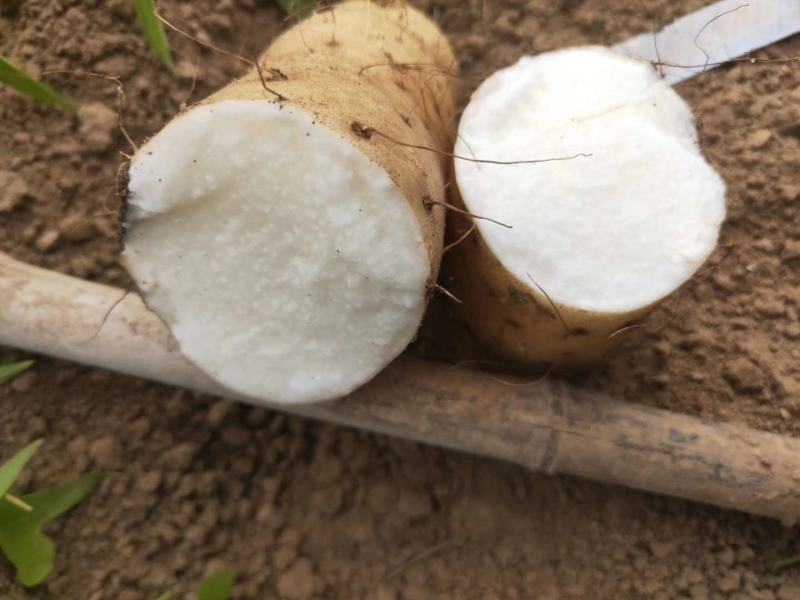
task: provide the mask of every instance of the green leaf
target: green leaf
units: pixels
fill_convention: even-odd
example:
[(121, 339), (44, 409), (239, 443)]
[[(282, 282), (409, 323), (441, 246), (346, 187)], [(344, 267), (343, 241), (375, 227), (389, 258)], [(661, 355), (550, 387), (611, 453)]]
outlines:
[(55, 90), (31, 77), (18, 67), (4, 57), (0, 56), (0, 83), (4, 84), (32, 98), (44, 103), (70, 110), (77, 110), (77, 104), (60, 95)]
[(155, 0), (134, 0), (135, 7), (139, 24), (145, 35), (145, 38), (151, 50), (161, 61), (171, 73), (175, 74), (176, 70), (175, 65), (164, 30), (163, 24), (156, 16)]
[(5, 383), (15, 376), (33, 365), (33, 361), (29, 360), (0, 365), (0, 385)]
[(316, 7), (316, 0), (275, 0), (276, 4), (282, 8), (289, 16), (300, 18), (304, 18), (312, 14)]
[(170, 591), (159, 596), (157, 600), (173, 600), (174, 596)]
[(17, 478), (24, 467), (37, 451), (42, 444), (42, 440), (36, 440), (17, 453), (13, 458), (0, 467), (0, 498), (2, 498), (9, 490)]
[(235, 577), (233, 573), (229, 571), (221, 571), (205, 578), (200, 585), (197, 596), (198, 600), (228, 600), (230, 597)]
[(48, 490), (24, 496), (22, 499), (33, 508), (32, 512), (26, 513), (7, 503), (0, 503), (0, 549), (16, 568), (19, 581), (25, 586), (31, 587), (41, 584), (52, 570), (55, 558), (55, 544), (41, 531), (44, 525), (68, 511), (92, 492), (101, 478), (99, 474), (88, 474), (76, 480)]

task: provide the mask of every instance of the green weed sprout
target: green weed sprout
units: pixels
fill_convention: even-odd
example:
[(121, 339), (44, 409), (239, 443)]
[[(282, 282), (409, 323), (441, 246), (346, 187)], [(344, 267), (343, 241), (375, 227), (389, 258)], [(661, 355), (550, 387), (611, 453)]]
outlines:
[(90, 474), (53, 488), (19, 497), (9, 492), (24, 467), (40, 447), (42, 440), (37, 440), (26, 447), (0, 467), (0, 550), (16, 568), (18, 580), (27, 588), (41, 584), (52, 570), (55, 559), (55, 543), (41, 531), (45, 525), (74, 507), (94, 490), (100, 478), (100, 474)]
[(0, 56), (0, 83), (5, 85), (31, 98), (46, 104), (73, 111), (77, 109), (77, 104), (61, 95), (45, 84), (33, 78), (5, 57)]
[(150, 49), (156, 55), (172, 74), (176, 74), (176, 67), (170, 49), (163, 25), (156, 15), (156, 9), (154, 0), (134, 0), (138, 21)]

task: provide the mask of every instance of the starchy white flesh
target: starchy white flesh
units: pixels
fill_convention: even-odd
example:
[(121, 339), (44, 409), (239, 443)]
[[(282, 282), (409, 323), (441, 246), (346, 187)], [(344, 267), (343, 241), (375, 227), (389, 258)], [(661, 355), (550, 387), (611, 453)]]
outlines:
[(236, 392), (268, 402), (285, 403), (311, 402), (342, 396), (370, 379), (405, 348), (415, 334), (423, 313), (430, 266), (417, 221), (404, 197), (386, 173), (343, 139), (299, 110), (262, 101), (227, 100), (197, 107), (175, 119), (137, 153), (130, 167), (128, 228), (123, 258), (149, 304), (169, 325), (186, 356), (216, 380)]
[(649, 64), (629, 59), (601, 47), (573, 48), (524, 59), (487, 79), (473, 96), (462, 117), (455, 154), (510, 161), (587, 154), (592, 155), (572, 160), (512, 166), (455, 161), (457, 182), (468, 211), (514, 226), (510, 230), (487, 221), (477, 221), (481, 236), (506, 269), (528, 285), (532, 277), (553, 300), (567, 306), (602, 313), (622, 313), (650, 305), (670, 293), (691, 276), (714, 248), (725, 212), (723, 182), (699, 152), (692, 114), (681, 98), (660, 79)]

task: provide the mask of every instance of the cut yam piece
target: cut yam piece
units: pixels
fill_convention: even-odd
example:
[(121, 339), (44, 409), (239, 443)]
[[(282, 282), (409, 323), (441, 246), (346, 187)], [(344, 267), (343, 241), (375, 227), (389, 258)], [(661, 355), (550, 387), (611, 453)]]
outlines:
[[(618, 334), (636, 323), (659, 302), (692, 276), (714, 248), (725, 212), (724, 183), (700, 153), (691, 111), (672, 88), (659, 79), (652, 67), (599, 47), (584, 47), (559, 51), (524, 59), (488, 78), (473, 96), (462, 117), (454, 154), (503, 161), (566, 157), (582, 153), (590, 155), (536, 164), (500, 165), (455, 160), (455, 174), (461, 201), (469, 213), (489, 217), (513, 227), (508, 229), (486, 220), (475, 220), (478, 232), (447, 255), (451, 279), (447, 284), (462, 299), (465, 318), (478, 336), (501, 354), (518, 361), (578, 364), (596, 361), (624, 336)], [(455, 240), (468, 225), (461, 216), (451, 234)]]
[(284, 403), (345, 393), (371, 377), (405, 348), (414, 336), (425, 307), (425, 287), (432, 271), (417, 221), (401, 192), (384, 172), (340, 136), (321, 126), (314, 126), (310, 114), (261, 101), (229, 100), (197, 108), (173, 121), (145, 147), (130, 169), (131, 218), (138, 223), (127, 234), (125, 260), (150, 306), (169, 323), (187, 356), (229, 387)]
[[(370, 379), (408, 346), (418, 328), (440, 263), (444, 218), (442, 207), (426, 205), (425, 198), (445, 202), (446, 160), (437, 154), (394, 144), (376, 135), (364, 135), (364, 129), (444, 151), (452, 145), (455, 87), (450, 78), (438, 78), (432, 99), (430, 85), (417, 73), (398, 74), (393, 68), (363, 70), (364, 66), (386, 62), (387, 53), (406, 63), (430, 63), (453, 70), (455, 60), (439, 30), (419, 12), (406, 8), (384, 8), (365, 2), (351, 2), (311, 18), (278, 39), (259, 62), (275, 76), (266, 85), (282, 98), (265, 89), (259, 74), (254, 71), (173, 120), (134, 155), (129, 171), (123, 259), (149, 306), (168, 324), (187, 358), (228, 389), (266, 403), (308, 403), (342, 397)], [(396, 80), (402, 82), (405, 92), (386, 94)], [(420, 109), (423, 95), (426, 99), (430, 112)]]

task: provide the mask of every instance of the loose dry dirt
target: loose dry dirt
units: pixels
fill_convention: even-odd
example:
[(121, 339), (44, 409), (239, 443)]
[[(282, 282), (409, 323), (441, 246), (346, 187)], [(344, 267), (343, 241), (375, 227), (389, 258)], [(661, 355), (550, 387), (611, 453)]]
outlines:
[[(149, 600), (170, 589), (186, 593), (204, 574), (226, 565), (239, 572), (235, 598), (513, 599), (546, 598), (737, 598), (791, 600), (800, 599), (800, 568), (778, 564), (800, 554), (800, 535), (776, 523), (692, 504), (564, 478), (545, 478), (507, 465), (298, 419), (40, 358), (35, 368), (0, 390), (0, 458), (38, 436), (47, 441), (22, 483), (37, 488), (95, 468), (106, 474), (98, 493), (50, 530), (60, 547), (55, 573), (41, 589), (27, 592), (15, 585), (10, 567), (0, 564), (0, 598), (29, 598)], [(706, 151), (729, 185), (729, 212), (719, 248), (704, 270), (667, 302), (604, 367), (571, 378), (576, 384), (620, 398), (800, 436), (800, 62), (736, 64), (704, 75), (678, 87), (697, 112)], [(131, 284), (117, 262), (115, 175), (122, 153), (131, 151), (117, 125), (117, 92), (114, 82), (75, 73), (44, 75), (48, 71), (88, 71), (121, 77), (125, 94), (124, 124), (137, 143), (160, 128), (187, 102), (200, 99), (244, 70), (243, 64), (171, 34), (182, 78), (173, 78), (148, 54), (128, 0), (0, 0), (0, 52), (83, 103), (76, 116), (43, 107), (0, 88), (0, 249), (20, 259), (82, 277), (123, 286)], [(616, 42), (702, 6), (702, 0), (607, 0), (467, 0), (418, 1), (450, 34), (471, 89), (480, 77), (525, 55), (575, 44)], [(267, 0), (164, 0), (161, 11), (192, 34), (251, 57), (288, 23)], [(761, 58), (800, 56), (800, 37), (758, 53)]]

